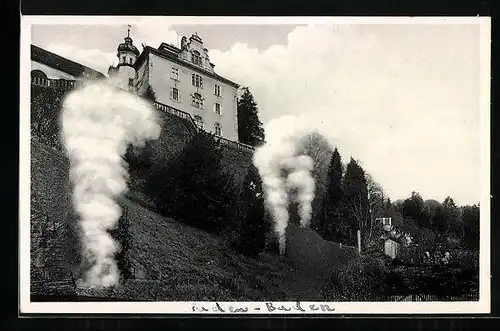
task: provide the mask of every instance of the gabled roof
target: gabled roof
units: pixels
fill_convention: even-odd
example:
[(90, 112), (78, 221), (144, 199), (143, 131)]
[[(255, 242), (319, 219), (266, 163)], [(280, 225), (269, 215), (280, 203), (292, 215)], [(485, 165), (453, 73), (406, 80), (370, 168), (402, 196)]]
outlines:
[(188, 68), (192, 69), (192, 70), (216, 79), (227, 84), (236, 88), (239, 88), (240, 85), (228, 79), (217, 74), (201, 68), (197, 66), (186, 61), (182, 60), (178, 58), (177, 53), (181, 51), (174, 46), (163, 43), (160, 46), (171, 50), (171, 52), (163, 52), (159, 50), (149, 46), (145, 46), (144, 49), (134, 64), (135, 69), (138, 70), (142, 64), (147, 58), (150, 53), (162, 58), (166, 59)]
[(100, 72), (68, 59), (51, 52), (39, 47), (32, 44), (31, 47), (31, 60), (44, 64), (52, 68), (59, 70), (75, 77), (79, 77), (85, 74), (91, 77), (100, 78), (105, 78), (106, 76)]

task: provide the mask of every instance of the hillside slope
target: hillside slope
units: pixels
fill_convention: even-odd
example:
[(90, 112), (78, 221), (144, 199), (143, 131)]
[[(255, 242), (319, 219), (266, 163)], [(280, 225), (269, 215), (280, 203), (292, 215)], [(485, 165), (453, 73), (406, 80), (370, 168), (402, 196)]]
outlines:
[(120, 203), (131, 223), (132, 241), (129, 256), (132, 262), (134, 278), (109, 291), (78, 289), (78, 295), (111, 300), (212, 301), (258, 301), (323, 300), (321, 288), (327, 279), (332, 264), (340, 265), (355, 256), (355, 251), (339, 247), (322, 239), (314, 231), (291, 226), (287, 238), (287, 253), (282, 257), (265, 252), (257, 258), (244, 257), (231, 249), (225, 238), (212, 235), (203, 231), (161, 216), (127, 199), (122, 199)]
[[(330, 257), (340, 253), (331, 251), (331, 243), (327, 243), (313, 231), (290, 227), (288, 235), (289, 251), (284, 258), (265, 252), (258, 258), (252, 259), (241, 256), (231, 249), (226, 235), (219, 237), (159, 215), (145, 202), (140, 192), (141, 183), (137, 179), (131, 183), (131, 191), (122, 197), (120, 202), (131, 225), (131, 247), (128, 253), (133, 269), (134, 278), (112, 290), (98, 292), (77, 288), (74, 279), (78, 278), (79, 260), (78, 238), (76, 232), (77, 223), (71, 205), (71, 190), (68, 173), (69, 161), (63, 154), (35, 140), (31, 141), (31, 262), (32, 294), (37, 295), (56, 294), (70, 296), (79, 295), (79, 299), (90, 298), (106, 300), (293, 300), (321, 300), (320, 286), (326, 272), (321, 266), (331, 261)], [(160, 113), (162, 132), (159, 139), (151, 143), (152, 162), (173, 158), (181, 151), (194, 132), (192, 126), (187, 121), (167, 113)], [(233, 175), (236, 183), (241, 185), (253, 154), (223, 146), (223, 161), (225, 171)], [(235, 196), (235, 204), (239, 198)]]

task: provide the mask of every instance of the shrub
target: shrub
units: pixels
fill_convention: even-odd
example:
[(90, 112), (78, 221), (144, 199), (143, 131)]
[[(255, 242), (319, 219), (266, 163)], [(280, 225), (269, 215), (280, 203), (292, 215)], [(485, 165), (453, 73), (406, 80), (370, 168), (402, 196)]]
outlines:
[(232, 195), (234, 190), (234, 186), (230, 177), (223, 173), (221, 162), (222, 156), (221, 147), (211, 134), (204, 132), (198, 132), (177, 157), (166, 163), (157, 162), (146, 180), (145, 189), (152, 199), (160, 213), (211, 232), (217, 232), (223, 229), (229, 222), (228, 212)]
[(460, 268), (464, 270), (477, 271), (479, 270), (479, 251), (467, 250), (460, 250), (450, 250), (450, 267), (455, 267)]
[(366, 256), (361, 256), (344, 265), (338, 266), (333, 271), (329, 280), (324, 286), (323, 293), (327, 300), (350, 301), (376, 301), (386, 292), (386, 276), (389, 272), (384, 259), (380, 257)]

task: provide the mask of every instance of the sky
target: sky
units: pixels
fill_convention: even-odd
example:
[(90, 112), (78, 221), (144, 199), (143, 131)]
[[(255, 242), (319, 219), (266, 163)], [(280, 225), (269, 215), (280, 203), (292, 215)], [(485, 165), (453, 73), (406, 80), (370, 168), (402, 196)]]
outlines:
[[(140, 51), (142, 43), (157, 48), (162, 41), (177, 45), (183, 35), (189, 36), (196, 32), (202, 39), (217, 73), (249, 88), (258, 103), (260, 120), (264, 123), (284, 115), (295, 115), (309, 127), (324, 134), (333, 146), (338, 148), (344, 163), (352, 157), (380, 184), (393, 201), (409, 197), (412, 191), (420, 192), (424, 198), (442, 201), (449, 195), (460, 205), (478, 203), (480, 199), (480, 46), (480, 26), (475, 24), (404, 24), (242, 25), (172, 25), (167, 18), (135, 18), (130, 21), (132, 39)], [(32, 43), (107, 74), (108, 66), (117, 62), (116, 49), (126, 35), (127, 25), (36, 25), (32, 27)]]

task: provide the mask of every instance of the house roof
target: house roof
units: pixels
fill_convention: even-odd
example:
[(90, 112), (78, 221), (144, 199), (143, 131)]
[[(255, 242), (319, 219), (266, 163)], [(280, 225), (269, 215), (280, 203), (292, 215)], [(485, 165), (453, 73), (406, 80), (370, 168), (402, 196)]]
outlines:
[[(189, 68), (195, 71), (218, 80), (236, 88), (238, 88), (240, 85), (226, 78), (206, 70), (199, 67), (186, 61), (179, 59), (177, 55), (172, 52), (162, 52), (154, 48), (149, 46), (145, 46), (143, 51), (138, 58), (134, 65), (135, 69), (138, 70), (142, 64), (146, 59), (149, 53), (154, 54), (162, 58), (169, 60), (178, 64)], [(168, 47), (175, 51), (176, 50), (180, 51), (181, 50), (172, 45), (168, 45)]]
[(31, 47), (31, 60), (44, 64), (52, 68), (59, 70), (75, 77), (79, 77), (85, 74), (92, 77), (101, 78), (105, 78), (106, 76), (100, 72), (68, 59), (51, 52), (39, 47), (32, 44)]

